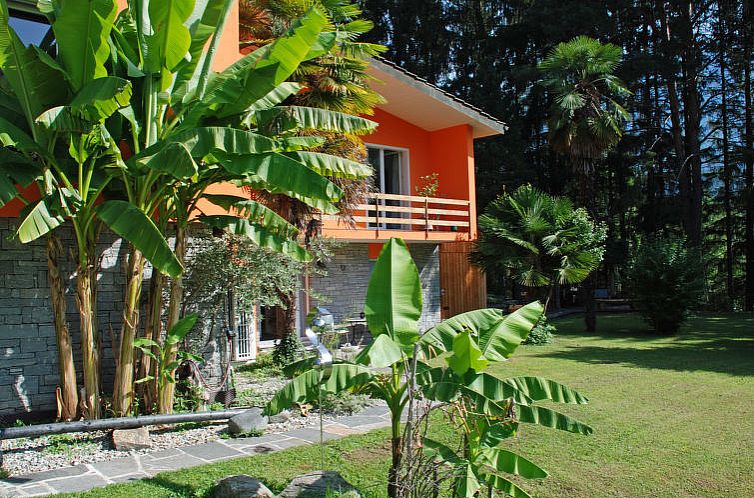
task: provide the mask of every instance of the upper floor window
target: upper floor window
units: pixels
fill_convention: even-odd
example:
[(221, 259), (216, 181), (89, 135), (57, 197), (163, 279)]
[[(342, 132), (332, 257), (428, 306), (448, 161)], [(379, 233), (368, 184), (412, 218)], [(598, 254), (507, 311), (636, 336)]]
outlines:
[(389, 194), (410, 195), (410, 187), (408, 157), (408, 150), (397, 148), (375, 145), (367, 145), (369, 163), (374, 167), (374, 183), (379, 192)]

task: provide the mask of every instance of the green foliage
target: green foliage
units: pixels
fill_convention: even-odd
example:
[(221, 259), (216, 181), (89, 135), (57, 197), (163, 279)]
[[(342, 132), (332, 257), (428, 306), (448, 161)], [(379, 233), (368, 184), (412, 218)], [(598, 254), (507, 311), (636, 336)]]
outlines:
[(268, 378), (279, 377), (283, 375), (281, 367), (276, 364), (273, 353), (264, 351), (259, 353), (254, 361), (239, 366), (235, 368), (235, 372), (244, 374), (256, 378)]
[(195, 412), (200, 410), (205, 406), (204, 390), (197, 384), (189, 380), (181, 380), (176, 383), (175, 391), (175, 395), (173, 403), (173, 411), (179, 413)]
[[(591, 434), (591, 428), (557, 411), (534, 405), (539, 400), (568, 403), (586, 403), (586, 398), (574, 390), (550, 380), (534, 377), (498, 378), (485, 373), (486, 368), (510, 357), (521, 342), (525, 340), (544, 312), (541, 304), (532, 302), (506, 317), (499, 310), (478, 310), (452, 317), (420, 336), (417, 323), (421, 312), (421, 296), (418, 273), (404, 242), (392, 238), (384, 247), (376, 264), (369, 284), (365, 308), (374, 339), (355, 359), (360, 365), (341, 363), (333, 365), (329, 375), (316, 369), (304, 370), (272, 399), (264, 411), (271, 415), (302, 401), (313, 402), (321, 393), (360, 392), (385, 401), (390, 409), (393, 456), (389, 482), (397, 478), (402, 456), (400, 450), (404, 442), (401, 430), (401, 418), (409, 401), (409, 386), (415, 384), (425, 399), (455, 406), (465, 421), (457, 428), (465, 434), (466, 447), (459, 458), (451, 449), (440, 449), (437, 457), (457, 469), (456, 496), (473, 497), (484, 483), (508, 493), (528, 496), (502, 474), (516, 474), (526, 477), (541, 477), (546, 474), (529, 461), (497, 447), (505, 438), (515, 436), (515, 430), (507, 430), (517, 421), (583, 434)], [(440, 447), (425, 440), (425, 447)], [(414, 370), (418, 375), (411, 379)]]
[(45, 445), (43, 453), (50, 454), (61, 454), (73, 459), (78, 453), (85, 453), (96, 448), (97, 444), (93, 441), (82, 439), (70, 434), (56, 434), (45, 438)]
[(628, 288), (635, 306), (658, 334), (675, 334), (688, 315), (689, 311), (695, 308), (699, 303), (704, 287), (701, 258), (697, 251), (689, 247), (685, 239), (676, 237), (665, 237), (642, 241), (637, 249), (627, 272)]
[(544, 84), (552, 93), (551, 117), (548, 122), (548, 132), (551, 145), (558, 152), (580, 160), (599, 158), (609, 149), (616, 145), (622, 136), (622, 124), (630, 119), (630, 115), (615, 99), (632, 94), (614, 73), (621, 61), (622, 48), (611, 43), (604, 44), (587, 36), (578, 36), (570, 41), (561, 43), (554, 47), (538, 67), (544, 74)]
[(529, 334), (523, 344), (528, 345), (542, 345), (552, 343), (554, 334), (557, 330), (555, 326), (543, 315)]
[(363, 394), (354, 394), (346, 391), (342, 391), (337, 393), (328, 393), (323, 396), (320, 403), (319, 399), (312, 400), (313, 406), (326, 412), (332, 414), (340, 415), (344, 414), (351, 415), (360, 411), (369, 406), (371, 403), (370, 396)]
[(419, 185), (415, 186), (416, 195), (426, 197), (435, 197), (439, 189), (439, 175), (436, 171), (428, 175), (420, 176), (418, 179)]
[(305, 349), (301, 340), (296, 333), (288, 333), (275, 344), (272, 354), (272, 358), (275, 365), (279, 367), (282, 367), (301, 359), (304, 355)]
[(283, 255), (265, 248), (261, 248), (248, 238), (234, 235), (226, 235), (220, 238), (214, 237), (203, 237), (191, 240), (196, 254), (187, 265), (185, 280), (186, 293), (185, 301), (191, 308), (217, 310), (224, 305), (228, 290), (232, 289), (240, 307), (248, 309), (257, 304), (261, 306), (282, 306), (281, 294), (289, 294), (295, 292), (300, 287), (299, 278), (304, 265)]
[(523, 286), (551, 288), (555, 283), (572, 284), (581, 282), (600, 265), (605, 251), (604, 244), (607, 234), (607, 227), (602, 223), (593, 221), (584, 208), (575, 208), (569, 199), (550, 195), (526, 184), (509, 194), (504, 194), (493, 201), (479, 218), (480, 237), (474, 258), (489, 272), (504, 271)]
[(403, 240), (394, 238), (385, 244), (375, 265), (369, 281), (364, 311), (370, 332), (375, 339), (386, 333), (393, 342), (400, 337), (406, 339), (403, 344), (409, 346), (419, 336), (418, 323), (422, 309), (422, 301), (421, 286), (416, 265), (410, 255)]
[[(150, 375), (136, 381), (136, 384), (155, 380), (158, 387), (158, 392), (162, 392), (162, 386), (169, 383), (175, 383), (174, 373), (182, 361), (189, 360), (200, 363), (204, 361), (201, 357), (182, 350), (174, 351), (174, 347), (183, 341), (195, 325), (199, 316), (195, 314), (189, 314), (175, 323), (172, 328), (168, 331), (162, 344), (154, 340), (143, 338), (138, 338), (133, 341), (133, 347), (140, 349), (142, 353), (156, 362), (156, 378)], [(189, 403), (194, 403), (190, 398)]]

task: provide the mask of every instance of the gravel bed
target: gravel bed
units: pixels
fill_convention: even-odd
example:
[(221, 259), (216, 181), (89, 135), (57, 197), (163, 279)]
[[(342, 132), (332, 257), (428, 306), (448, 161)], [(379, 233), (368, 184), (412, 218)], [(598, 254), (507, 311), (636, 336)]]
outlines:
[[(3, 468), (13, 475), (21, 475), (85, 463), (92, 463), (125, 457), (131, 454), (146, 454), (164, 449), (200, 444), (217, 440), (227, 436), (227, 422), (214, 423), (173, 425), (168, 428), (152, 426), (148, 427), (153, 448), (128, 452), (114, 450), (110, 436), (110, 431), (99, 431), (83, 433), (75, 433), (1, 441), (3, 453)], [(260, 406), (270, 399), (288, 381), (283, 378), (250, 378), (244, 375), (238, 375), (236, 381), (238, 392), (251, 389)], [(319, 425), (319, 418), (316, 412), (307, 417), (303, 417), (295, 410), (289, 419), (282, 423), (269, 423), (266, 433), (281, 432), (303, 427)], [(336, 414), (325, 414), (325, 421), (332, 421)]]

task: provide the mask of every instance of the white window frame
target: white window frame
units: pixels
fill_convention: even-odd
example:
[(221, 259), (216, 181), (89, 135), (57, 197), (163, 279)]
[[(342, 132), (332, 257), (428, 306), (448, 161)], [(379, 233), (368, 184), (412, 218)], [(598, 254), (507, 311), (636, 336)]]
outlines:
[(257, 356), (258, 342), (258, 315), (259, 311), (258, 306), (255, 305), (247, 309), (239, 308), (236, 318), (237, 320), (234, 349), (235, 353), (234, 361), (246, 361), (255, 360)]
[[(378, 169), (380, 193), (384, 193), (385, 179), (385, 172), (384, 151), (394, 151), (400, 153), (400, 167), (401, 171), (400, 178), (400, 191), (395, 195), (411, 195), (410, 154), (410, 150), (406, 148), (370, 143), (365, 143), (367, 149), (379, 150), (379, 166), (374, 166)], [(370, 222), (369, 227), (375, 229), (387, 229), (390, 223), (387, 222), (378, 224)], [(387, 201), (380, 199), (379, 204), (385, 206)], [(407, 204), (403, 201), (397, 201), (401, 207)], [(403, 213), (398, 219), (407, 217), (407, 213)], [(400, 226), (400, 223), (395, 224)]]
[(401, 188), (402, 192), (397, 193), (400, 195), (411, 195), (410, 157), (410, 149), (373, 143), (365, 142), (364, 145), (369, 149), (376, 149), (380, 151), (380, 161), (378, 174), (379, 174), (381, 193), (385, 193), (384, 188), (385, 181), (384, 180), (384, 150), (401, 152)]

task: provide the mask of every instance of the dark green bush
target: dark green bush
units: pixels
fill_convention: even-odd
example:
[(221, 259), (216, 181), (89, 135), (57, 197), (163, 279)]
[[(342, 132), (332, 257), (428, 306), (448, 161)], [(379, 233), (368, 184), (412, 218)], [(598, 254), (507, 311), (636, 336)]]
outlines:
[(305, 350), (303, 344), (296, 333), (288, 333), (285, 337), (275, 344), (272, 354), (273, 362), (278, 366), (282, 367), (302, 358)]
[(553, 340), (553, 335), (557, 330), (555, 326), (548, 322), (547, 318), (543, 315), (531, 331), (523, 343), (527, 345), (542, 345), (551, 343)]
[(703, 266), (699, 254), (688, 246), (684, 238), (666, 237), (647, 240), (641, 243), (635, 253), (627, 272), (628, 290), (635, 306), (657, 333), (670, 335), (677, 332), (690, 311), (697, 306), (703, 291), (704, 277)]

